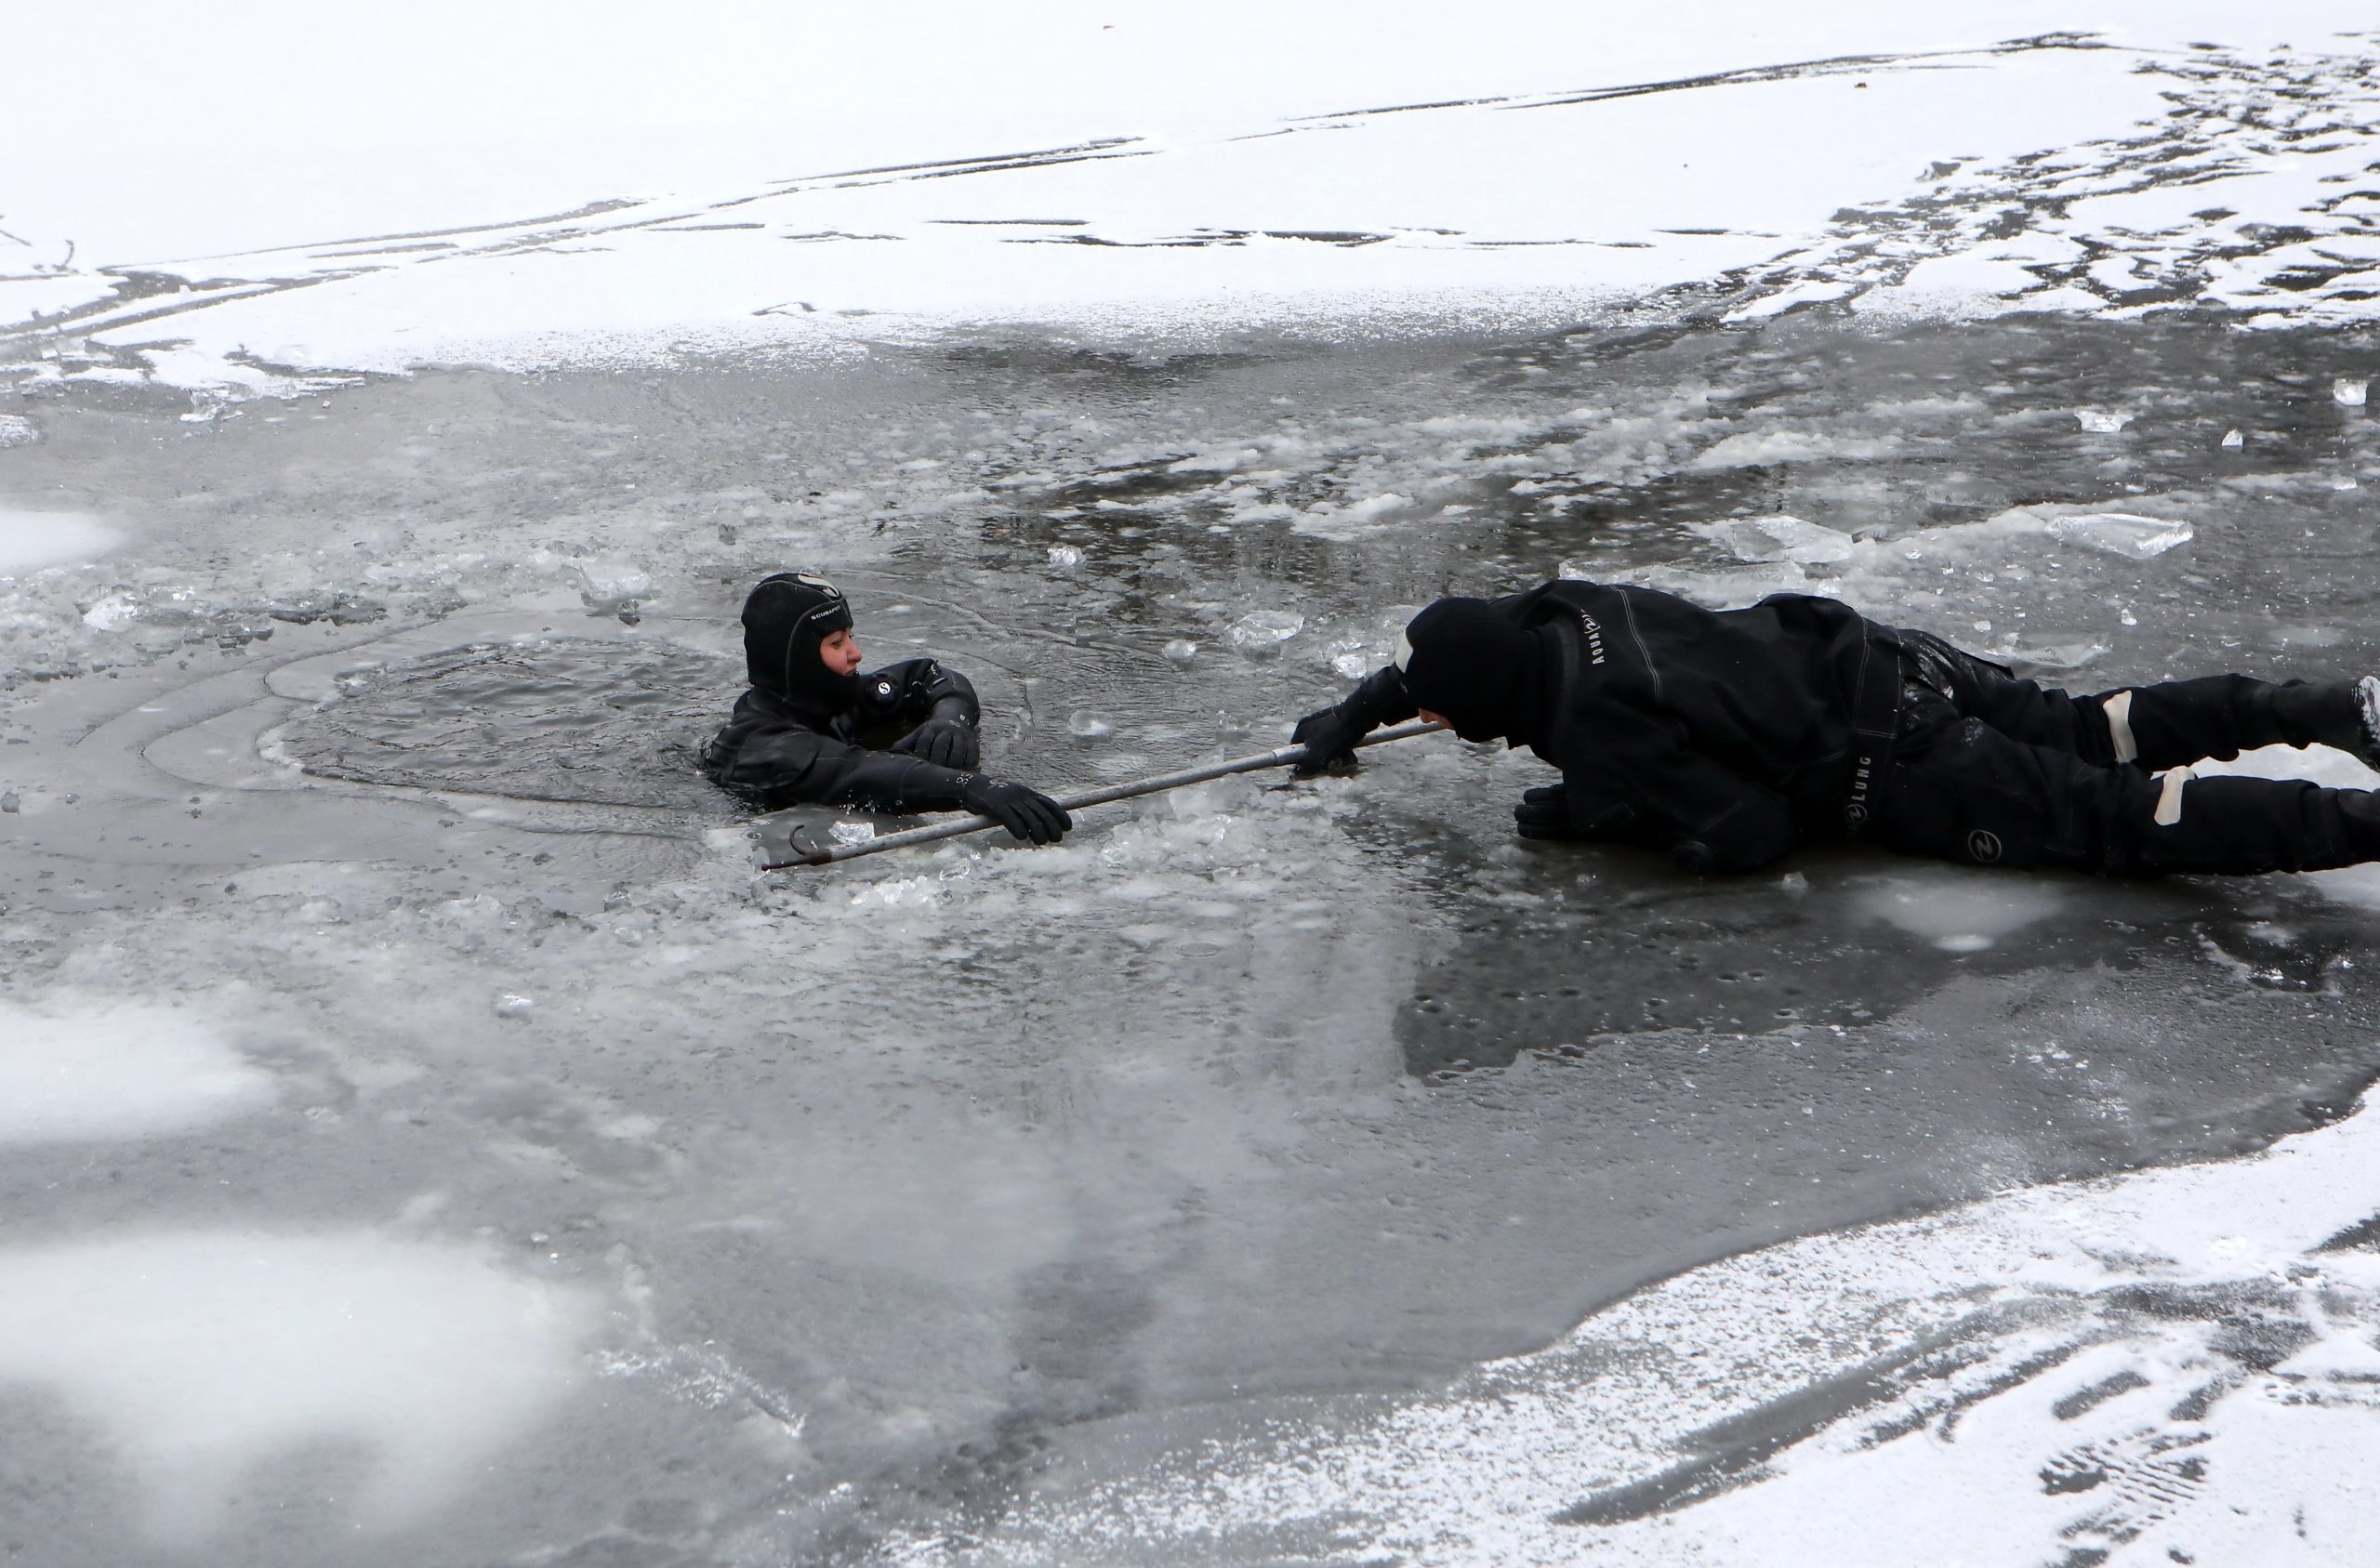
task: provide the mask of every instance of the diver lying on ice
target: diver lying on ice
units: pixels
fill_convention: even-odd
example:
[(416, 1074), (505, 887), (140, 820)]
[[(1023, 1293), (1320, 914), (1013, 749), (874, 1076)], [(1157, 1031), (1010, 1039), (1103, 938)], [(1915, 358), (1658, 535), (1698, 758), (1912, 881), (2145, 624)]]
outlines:
[(1295, 729), (1313, 770), (1351, 761), (1350, 744), (1375, 727), (1414, 717), (1445, 719), (1464, 738), (1526, 746), (1562, 771), (1562, 782), (1527, 791), (1514, 812), (1523, 837), (1632, 843), (1663, 850), (1695, 872), (1751, 872), (1809, 842), (1865, 838), (1895, 850), (1975, 863), (2060, 867), (2125, 876), (2316, 870), (2380, 859), (2380, 796), (2293, 780), (2194, 776), (2188, 763), (2270, 744), (2328, 744), (2380, 768), (2380, 680), (2275, 684), (2230, 674), (2073, 696), (2042, 688), (1926, 632), (1879, 626), (1835, 600), (1781, 593), (1746, 609), (1714, 613), (1657, 590), (1563, 579), (1498, 601), (1449, 597), (1429, 605), (1408, 625), (1395, 659), (1335, 706), (1305, 717)]
[(831, 582), (803, 573), (778, 573), (756, 585), (741, 614), (750, 688), (737, 702), (729, 721), (703, 748), (702, 760), (713, 782), (767, 810), (812, 802), (900, 813), (965, 809), (994, 819), (1023, 841), (1054, 843), (1072, 826), (1070, 816), (1052, 800), (1028, 786), (978, 773), (980, 706), (971, 682), (929, 657), (903, 661), (863, 675), (849, 603)]

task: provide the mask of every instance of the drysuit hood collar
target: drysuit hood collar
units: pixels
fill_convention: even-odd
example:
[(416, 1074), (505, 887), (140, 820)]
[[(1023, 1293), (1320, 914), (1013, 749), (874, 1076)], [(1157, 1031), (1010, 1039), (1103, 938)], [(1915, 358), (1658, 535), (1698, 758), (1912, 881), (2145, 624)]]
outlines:
[(1526, 628), (1500, 606), (1474, 598), (1448, 598), (1429, 605), (1408, 624), (1400, 640), (1396, 659), (1407, 694), (1416, 705), (1446, 717), (1462, 738), (1477, 742), (1504, 738), (1515, 745), (1531, 744), (1540, 737), (1544, 705), (1550, 688), (1546, 668), (1552, 651), (1545, 630)]
[(806, 573), (785, 573), (764, 578), (749, 592), (741, 615), (750, 685), (808, 706), (824, 706), (839, 713), (857, 705), (860, 679), (830, 672), (819, 657), (819, 645), (826, 637), (854, 625), (846, 599), (829, 580)]

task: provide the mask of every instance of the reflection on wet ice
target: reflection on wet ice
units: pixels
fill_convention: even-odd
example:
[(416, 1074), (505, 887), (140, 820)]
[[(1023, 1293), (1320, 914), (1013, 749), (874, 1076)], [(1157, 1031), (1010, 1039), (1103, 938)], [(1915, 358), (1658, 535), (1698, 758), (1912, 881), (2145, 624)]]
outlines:
[(2051, 876), (2024, 876), (2003, 872), (1969, 872), (1945, 866), (1863, 880), (1853, 905), (1863, 917), (1882, 920), (1953, 953), (1977, 951), (2058, 911), (2068, 901), (2062, 881)]

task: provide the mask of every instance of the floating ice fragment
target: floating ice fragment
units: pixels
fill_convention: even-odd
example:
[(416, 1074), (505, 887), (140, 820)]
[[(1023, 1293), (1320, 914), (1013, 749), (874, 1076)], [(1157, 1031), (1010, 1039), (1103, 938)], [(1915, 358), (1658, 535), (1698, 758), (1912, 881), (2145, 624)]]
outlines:
[(1847, 533), (1781, 514), (1766, 517), (1738, 519), (1698, 527), (1698, 531), (1748, 562), (1788, 561), (1805, 564), (1843, 561), (1852, 557), (1854, 542)]
[(20, 797), (13, 791), (0, 793), (0, 813), (10, 814), (18, 814), (20, 810)]
[(113, 630), (137, 619), (141, 607), (130, 593), (120, 592), (109, 596), (93, 604), (81, 617), (86, 625), (101, 631)]
[(1116, 727), (1112, 722), (1087, 709), (1072, 712), (1067, 722), (1068, 733), (1079, 739), (1102, 739), (1114, 735)]
[(2369, 383), (2367, 378), (2359, 377), (2353, 378), (2341, 377), (2334, 381), (2333, 395), (2336, 402), (2345, 407), (2361, 407), (2366, 405)]
[(38, 430), (30, 420), (15, 415), (0, 415), (0, 449), (31, 444), (38, 439)]
[(2245, 442), (2242, 432), (2236, 428), (2227, 431), (2220, 443), (2223, 448), (2241, 448)]
[(2083, 409), (2074, 411), (2082, 430), (2098, 433), (2112, 433), (2122, 430), (2130, 421), (2132, 416), (2128, 414), (2101, 410)]
[(1374, 666), (1373, 649), (1362, 639), (1347, 639), (1332, 642), (1328, 651), (1330, 667), (1343, 679), (1361, 679)]
[(873, 823), (855, 821), (837, 821), (830, 825), (829, 832), (831, 838), (839, 845), (848, 846), (867, 842), (877, 835)]
[(1183, 639), (1176, 639), (1166, 643), (1162, 650), (1163, 658), (1177, 667), (1188, 668), (1196, 657), (1198, 645), (1194, 641)]
[(1257, 611), (1247, 614), (1231, 626), (1230, 635), (1235, 647), (1244, 655), (1252, 658), (1265, 658), (1277, 654), (1281, 644), (1298, 635), (1304, 624), (1302, 616), (1288, 612)]
[(1052, 546), (1048, 548), (1048, 573), (1051, 577), (1067, 578), (1074, 576), (1083, 561), (1083, 552), (1079, 547), (1069, 546)]
[(2047, 532), (2056, 538), (2112, 554), (2141, 560), (2150, 559), (2194, 538), (2194, 531), (2188, 521), (2161, 520), (2139, 515), (2110, 512), (2068, 516), (2056, 519), (2047, 525)]
[(2008, 662), (2043, 672), (2078, 670), (2108, 652), (2108, 646), (2100, 642), (2015, 647), (2006, 650), (2004, 655)]
[(518, 1021), (527, 1019), (535, 1010), (534, 999), (524, 995), (508, 993), (497, 995), (492, 1008), (497, 1017)]
[(574, 563), (571, 569), (580, 579), (579, 600), (591, 614), (618, 616), (623, 622), (634, 625), (641, 601), (652, 593), (651, 576), (629, 563), (615, 560), (592, 560)]

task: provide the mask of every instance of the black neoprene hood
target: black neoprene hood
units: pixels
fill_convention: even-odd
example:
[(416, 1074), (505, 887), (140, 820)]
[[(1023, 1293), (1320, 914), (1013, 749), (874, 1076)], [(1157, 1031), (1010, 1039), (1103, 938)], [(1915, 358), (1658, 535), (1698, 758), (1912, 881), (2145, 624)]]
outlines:
[(824, 699), (843, 704), (849, 695), (850, 678), (829, 672), (818, 656), (819, 644), (835, 631), (850, 629), (853, 624), (847, 600), (826, 578), (789, 572), (764, 578), (749, 593), (741, 613), (749, 684), (785, 696)]
[(1533, 734), (1538, 709), (1540, 652), (1536, 637), (1488, 601), (1472, 598), (1448, 598), (1430, 604), (1408, 625), (1398, 660), (1406, 692), (1416, 706), (1446, 717), (1462, 738), (1478, 741), (1506, 738), (1524, 743)]

